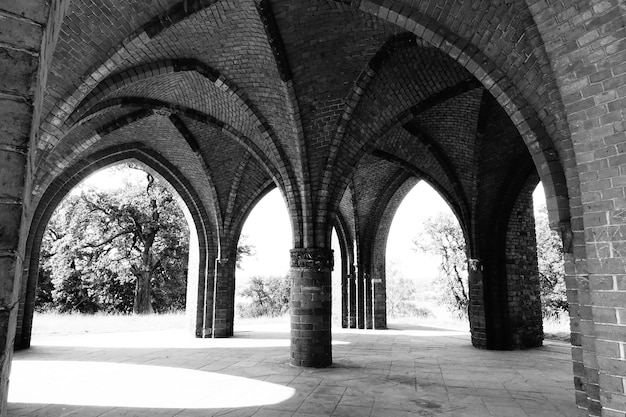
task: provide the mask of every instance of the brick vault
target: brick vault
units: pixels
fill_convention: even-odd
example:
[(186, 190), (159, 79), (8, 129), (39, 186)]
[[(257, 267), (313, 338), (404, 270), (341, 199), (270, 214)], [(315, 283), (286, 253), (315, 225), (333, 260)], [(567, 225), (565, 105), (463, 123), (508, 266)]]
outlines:
[[(430, 182), (452, 207), (465, 233), (470, 261), (470, 323), (473, 343), (477, 348), (512, 349), (540, 346), (542, 334), (531, 192), (540, 180), (544, 184), (552, 227), (560, 232), (564, 245), (571, 320), (573, 376), (580, 415), (626, 416), (626, 49), (626, 6), (622, 0), (557, 1), (549, 0), (300, 0), (23, 0), (18, 2), (0, 1), (0, 333), (1, 346), (0, 408), (4, 415), (12, 351), (29, 347), (41, 239), (51, 213), (69, 190), (93, 171), (127, 159), (139, 162), (170, 182), (184, 200), (193, 223), (188, 305), (196, 336), (232, 336), (236, 246), (242, 226), (253, 205), (274, 187), (281, 191), (289, 210), (294, 236), (291, 257), (291, 364), (320, 367), (331, 364), (330, 273), (333, 266), (342, 270), (342, 324), (346, 327), (385, 328), (385, 243), (393, 214), (408, 190), (420, 179)], [(334, 227), (340, 238), (341, 265), (333, 265), (329, 238)]]

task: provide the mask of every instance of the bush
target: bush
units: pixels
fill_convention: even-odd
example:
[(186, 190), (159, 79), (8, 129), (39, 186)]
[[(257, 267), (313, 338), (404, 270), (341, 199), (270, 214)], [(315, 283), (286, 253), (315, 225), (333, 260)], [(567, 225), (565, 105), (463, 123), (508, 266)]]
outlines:
[(251, 278), (248, 286), (239, 294), (249, 299), (250, 301), (237, 304), (238, 315), (242, 318), (267, 316), (272, 317), (280, 316), (289, 312), (290, 290), (291, 285), (289, 275), (281, 277), (274, 276), (266, 277), (262, 277), (256, 276)]
[(545, 204), (537, 204), (535, 208), (535, 218), (538, 258), (538, 265), (541, 290), (542, 310), (544, 318), (554, 318), (562, 315), (568, 311), (568, 306), (565, 283), (565, 277), (562, 242), (560, 238), (556, 232), (550, 229), (547, 209)]

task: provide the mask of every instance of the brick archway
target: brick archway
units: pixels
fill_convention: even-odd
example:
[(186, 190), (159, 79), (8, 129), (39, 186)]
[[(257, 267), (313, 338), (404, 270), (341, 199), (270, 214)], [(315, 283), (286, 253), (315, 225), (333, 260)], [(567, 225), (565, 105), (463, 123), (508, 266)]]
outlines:
[(212, 328), (214, 324), (206, 322), (212, 317), (206, 313), (213, 309), (214, 299), (204, 299), (205, 287), (213, 285), (211, 275), (206, 272), (210, 265), (210, 260), (215, 258), (218, 248), (214, 227), (198, 195), (177, 169), (161, 156), (143, 144), (128, 144), (103, 150), (86, 158), (66, 170), (52, 182), (43, 194), (36, 207), (31, 218), (26, 249), (19, 312), (15, 343), (15, 349), (24, 349), (30, 346), (39, 263), (39, 257), (43, 235), (51, 216), (64, 197), (81, 181), (98, 170), (128, 160), (137, 161), (157, 173), (177, 192), (186, 206), (192, 219), (191, 230), (195, 230), (196, 247), (189, 249), (196, 253), (197, 263), (188, 268), (195, 273), (194, 280), (188, 281), (188, 296), (195, 288), (196, 300), (187, 300), (188, 309), (192, 303), (196, 314), (187, 313), (193, 317), (195, 335), (202, 336), (206, 328)]
[[(415, 10), (401, 1), (381, 3), (375, 0), (348, 1), (351, 7), (370, 14), (405, 30), (427, 46), (435, 48), (464, 68), (474, 77), (477, 84), (485, 88), (506, 112), (523, 139), (544, 185), (548, 204), (551, 223), (556, 228), (563, 224), (569, 224), (570, 219), (569, 194), (565, 172), (552, 139), (534, 107), (528, 102), (504, 71), (476, 46), (460, 37), (444, 25), (430, 17)], [(376, 75), (378, 69), (389, 53), (387, 49), (390, 43), (388, 41), (370, 61), (354, 84), (346, 100), (347, 104), (333, 139), (336, 147), (343, 140), (353, 116), (369, 84)], [(378, 135), (395, 125), (407, 123), (410, 119), (413, 109), (407, 109), (374, 132), (364, 132), (372, 135), (365, 143), (350, 142), (347, 155), (356, 155), (353, 161), (358, 161)], [(337, 166), (345, 168), (348, 164), (338, 162), (345, 156), (340, 150), (335, 150), (330, 157), (325, 176), (333, 178), (337, 181), (324, 180), (338, 185), (329, 201), (336, 200), (342, 195), (349, 174), (341, 169), (334, 171)], [(406, 38), (407, 33), (396, 36), (400, 38)], [(468, 88), (476, 85), (471, 82)], [(568, 144), (560, 146), (567, 148)]]

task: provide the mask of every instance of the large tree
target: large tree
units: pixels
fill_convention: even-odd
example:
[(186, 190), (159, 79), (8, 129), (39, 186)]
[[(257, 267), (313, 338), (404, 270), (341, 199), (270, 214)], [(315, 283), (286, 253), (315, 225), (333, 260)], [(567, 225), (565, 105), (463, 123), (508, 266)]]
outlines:
[(440, 301), (452, 312), (463, 316), (467, 315), (467, 308), (469, 304), (469, 295), (467, 277), (467, 262), (465, 240), (462, 230), (453, 214), (442, 212), (425, 220), (418, 235), (414, 240), (415, 249), (438, 257), (440, 261), (439, 267), (440, 273), (437, 279), (440, 288), (439, 293)]
[[(438, 278), (440, 299), (451, 311), (465, 314), (469, 302), (467, 280), (467, 263), (465, 242), (462, 231), (454, 216), (450, 213), (441, 213), (426, 220), (414, 241), (416, 250), (438, 256), (440, 260), (440, 274)], [(541, 291), (542, 305), (544, 316), (557, 316), (568, 309), (564, 279), (563, 247), (558, 234), (549, 228), (548, 216), (545, 203), (540, 200), (535, 200), (535, 216), (538, 263)]]
[[(157, 301), (156, 306), (158, 310), (183, 307), (189, 232), (183, 215), (173, 195), (149, 174), (144, 172), (144, 181), (125, 181), (118, 190), (102, 190), (92, 186), (80, 186), (63, 201), (52, 216), (45, 234), (42, 249), (42, 262), (44, 271), (49, 271), (53, 285), (53, 302), (61, 311), (96, 311), (102, 309), (109, 310), (128, 311), (131, 297), (133, 313), (144, 314), (154, 311), (153, 301)], [(132, 169), (128, 166), (119, 169)]]

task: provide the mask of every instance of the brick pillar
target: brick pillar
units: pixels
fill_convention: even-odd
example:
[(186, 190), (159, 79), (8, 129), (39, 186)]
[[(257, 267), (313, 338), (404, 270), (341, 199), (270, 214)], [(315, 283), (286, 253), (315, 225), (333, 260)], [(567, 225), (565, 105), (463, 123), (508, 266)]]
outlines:
[(201, 298), (202, 302), (201, 310), (203, 314), (202, 323), (202, 329), (200, 337), (205, 338), (210, 338), (214, 336), (214, 330), (213, 321), (215, 313), (214, 307), (216, 287), (215, 284), (216, 262), (211, 263), (210, 260), (207, 264), (206, 272), (201, 290), (203, 293)]
[(493, 224), (483, 224), (483, 233), (479, 235), (479, 253), (484, 255), (480, 260), (472, 258), (469, 262), (470, 303), (469, 308), (470, 327), (474, 346), (489, 349), (520, 349), (541, 346), (543, 339), (542, 318), (532, 195), (535, 185), (535, 181), (528, 181), (517, 195), (513, 203), (504, 212), (509, 214)]
[(214, 337), (229, 337), (233, 336), (234, 313), (235, 295), (235, 277), (236, 263), (233, 258), (225, 258), (217, 261), (215, 265), (216, 270), (215, 296), (214, 329)]
[(38, 126), (41, 115), (41, 106), (48, 69), (60, 27), (68, 2), (59, 0), (48, 2), (34, 0), (27, 2), (0, 2), (0, 19), (5, 30), (0, 32), (0, 136), (0, 235), (0, 344), (2, 351), (0, 355), (0, 415), (6, 415), (9, 377), (18, 313), (18, 299), (21, 288), (21, 274), (24, 258), (26, 237), (29, 233), (24, 226), (28, 213), (31, 182), (31, 173), (27, 171), (28, 161), (34, 154), (36, 136), (30, 126)]
[(292, 281), (291, 290), (291, 364), (295, 366), (316, 367), (325, 367), (332, 364), (331, 340), (331, 274), (333, 261), (332, 250), (317, 248), (300, 248), (291, 250), (291, 277)]
[(368, 268), (367, 272), (364, 275), (363, 284), (364, 282), (363, 294), (365, 301), (365, 328), (372, 329), (373, 325), (373, 311), (372, 288), (372, 277), (371, 270)]
[(349, 328), (349, 287), (350, 275), (348, 272), (347, 262), (343, 261), (341, 263), (341, 322), (342, 328)]
[(536, 237), (532, 194), (535, 188), (534, 181), (525, 187), (520, 194), (512, 210), (513, 215), (509, 218), (507, 231), (505, 252), (506, 264), (508, 325), (507, 344), (510, 348), (519, 349), (541, 346), (543, 341), (543, 328)]
[(485, 302), (484, 297), (483, 266), (480, 259), (469, 259), (468, 262), (469, 303), (468, 314), (469, 318), (472, 344), (476, 347), (481, 348), (487, 348), (486, 314), (484, 304)]
[(350, 265), (350, 273), (348, 276), (348, 301), (349, 307), (348, 311), (349, 315), (349, 328), (357, 328), (357, 273), (355, 265)]
[(382, 258), (383, 263), (381, 264), (377, 262), (372, 280), (373, 294), (374, 298), (373, 302), (374, 324), (375, 329), (387, 329), (386, 302), (386, 289), (385, 270), (384, 255)]
[(366, 287), (365, 282), (366, 280), (364, 268), (360, 265), (357, 266), (356, 289), (356, 320), (357, 328), (361, 329), (365, 329), (365, 295)]

